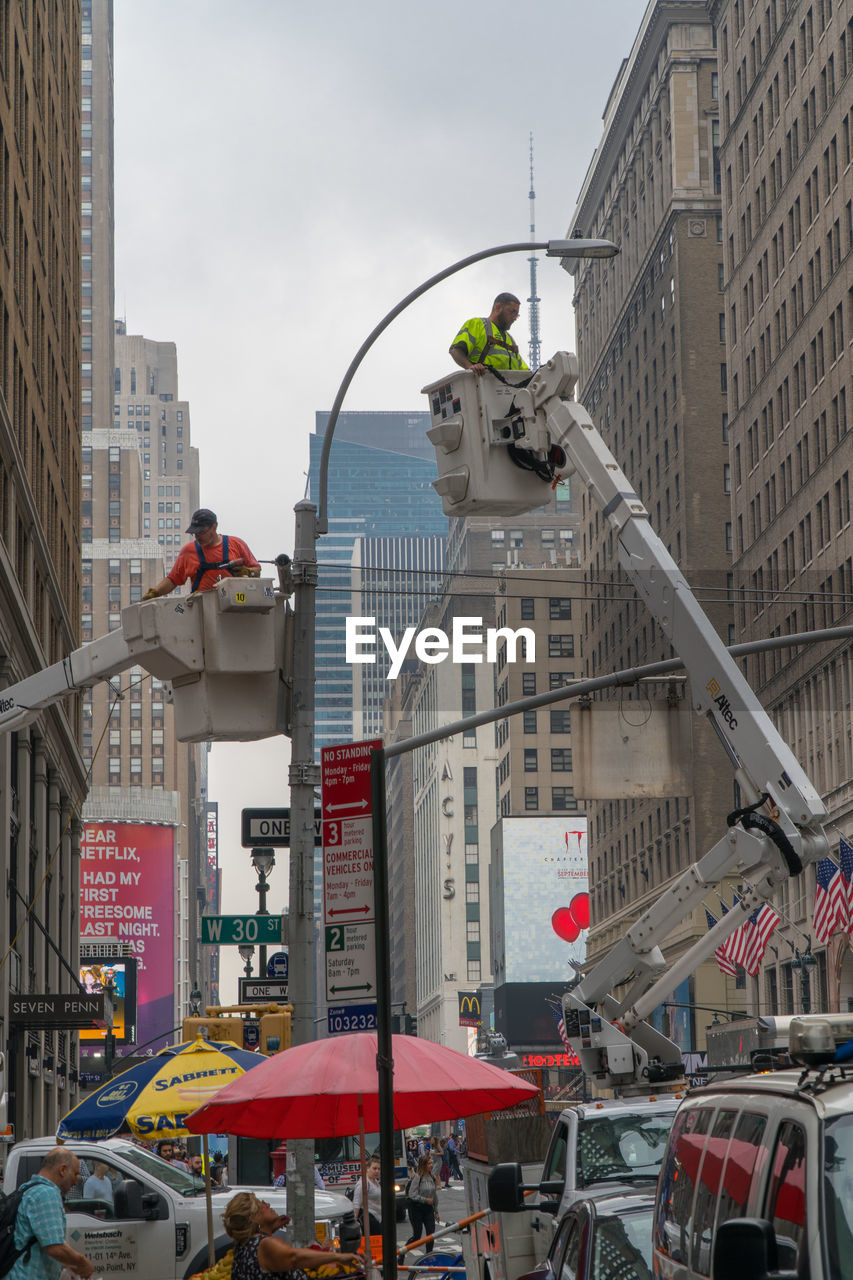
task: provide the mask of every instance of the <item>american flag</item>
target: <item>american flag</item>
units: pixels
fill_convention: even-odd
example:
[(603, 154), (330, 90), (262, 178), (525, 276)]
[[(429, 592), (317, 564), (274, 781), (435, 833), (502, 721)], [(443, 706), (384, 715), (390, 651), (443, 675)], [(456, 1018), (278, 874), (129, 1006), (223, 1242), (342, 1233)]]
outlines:
[(837, 928), (846, 928), (848, 915), (844, 883), (839, 867), (830, 858), (823, 858), (816, 864), (816, 880), (814, 906), (814, 928), (817, 939), (826, 945)]
[[(726, 954), (726, 949), (729, 939), (726, 939), (714, 952), (718, 965), (722, 973), (732, 976), (736, 976), (736, 967)], [(718, 922), (706, 907), (705, 909), (708, 929), (710, 931)]]
[(747, 932), (747, 944), (744, 965), (746, 972), (751, 976), (757, 976), (771, 934), (780, 922), (780, 917), (769, 905), (763, 904), (752, 913), (746, 925), (741, 927)]
[(844, 891), (844, 899), (846, 910), (846, 918), (843, 926), (850, 932), (853, 927), (853, 847), (845, 840), (840, 838), (839, 854), (840, 868)]
[[(732, 963), (739, 967), (744, 967), (748, 951), (750, 926), (748, 919), (731, 933), (724, 944), (725, 954)], [(741, 900), (735, 892), (733, 896), (733, 909), (739, 909)], [(728, 910), (721, 901), (722, 914), (727, 914)]]
[(560, 1039), (567, 1053), (574, 1053), (567, 1036), (562, 1007), (552, 1004), (551, 1007), (557, 1024), (557, 1028)]

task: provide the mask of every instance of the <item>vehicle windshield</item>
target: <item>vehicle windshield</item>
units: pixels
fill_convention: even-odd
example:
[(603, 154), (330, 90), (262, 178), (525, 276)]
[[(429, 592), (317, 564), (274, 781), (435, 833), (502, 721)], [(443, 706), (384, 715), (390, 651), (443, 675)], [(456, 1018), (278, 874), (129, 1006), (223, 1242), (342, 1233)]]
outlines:
[(601, 1280), (653, 1280), (652, 1259), (652, 1228), (653, 1206), (650, 1202), (649, 1207), (636, 1211), (624, 1212), (618, 1216), (600, 1217), (597, 1222), (594, 1237), (594, 1264), (591, 1274)]
[(583, 1118), (579, 1124), (577, 1153), (578, 1185), (583, 1188), (602, 1181), (628, 1180), (636, 1178), (656, 1178), (659, 1172), (668, 1136), (675, 1114), (674, 1110), (620, 1115), (610, 1114)]
[(200, 1188), (191, 1175), (164, 1160), (160, 1157), (139, 1146), (128, 1144), (121, 1148), (122, 1156), (150, 1177), (161, 1182), (182, 1195), (191, 1196), (203, 1193), (205, 1187)]
[(828, 1259), (853, 1258), (853, 1116), (847, 1115), (827, 1123), (824, 1137), (823, 1220), (826, 1229), (822, 1232)]

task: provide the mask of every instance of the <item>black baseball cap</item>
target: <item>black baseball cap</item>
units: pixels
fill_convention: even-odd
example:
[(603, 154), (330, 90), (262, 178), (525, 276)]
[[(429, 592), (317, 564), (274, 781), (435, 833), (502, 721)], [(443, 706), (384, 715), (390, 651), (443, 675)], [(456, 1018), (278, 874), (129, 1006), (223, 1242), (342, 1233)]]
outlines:
[(216, 514), (210, 509), (203, 508), (195, 511), (192, 516), (190, 524), (185, 531), (190, 534), (196, 534), (205, 528), (218, 523)]

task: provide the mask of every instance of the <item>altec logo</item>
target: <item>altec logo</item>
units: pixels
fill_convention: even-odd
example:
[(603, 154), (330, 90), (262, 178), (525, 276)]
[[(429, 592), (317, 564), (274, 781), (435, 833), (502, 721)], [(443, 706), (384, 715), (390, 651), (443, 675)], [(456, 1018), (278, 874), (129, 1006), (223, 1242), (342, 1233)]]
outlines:
[(0, 713), (4, 713), (14, 708), (15, 704), (14, 698), (4, 698), (0, 697)]
[[(485, 643), (485, 662), (496, 664), (501, 641), (506, 643), (506, 661), (514, 664), (518, 659), (530, 665), (535, 662), (536, 635), (530, 628), (485, 628), (481, 617), (458, 617), (453, 620), (450, 636), (440, 628), (428, 628), (418, 631), (413, 627), (407, 627), (398, 646), (388, 628), (378, 627), (378, 635), (392, 661), (386, 679), (392, 680), (397, 678), (413, 641), (415, 656), (424, 663), (437, 664), (450, 657), (454, 663), (481, 663), (484, 659), (482, 650)], [(376, 664), (377, 629), (375, 617), (347, 617), (345, 625), (346, 662)], [(521, 641), (521, 658), (516, 658)]]
[(729, 700), (722, 692), (717, 680), (713, 677), (706, 683), (706, 688), (719, 711), (722, 718), (732, 730), (737, 728), (737, 720), (733, 714)]

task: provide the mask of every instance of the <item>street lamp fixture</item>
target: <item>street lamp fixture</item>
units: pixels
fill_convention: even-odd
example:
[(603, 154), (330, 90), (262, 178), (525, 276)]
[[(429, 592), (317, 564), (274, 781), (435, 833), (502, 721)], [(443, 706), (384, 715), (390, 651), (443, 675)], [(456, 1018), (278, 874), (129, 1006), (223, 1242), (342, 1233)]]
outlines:
[(254, 945), (242, 944), (238, 948), (238, 952), (241, 958), (244, 962), (244, 972), (246, 977), (252, 977), (252, 964), (254, 953)]
[(275, 851), (271, 848), (255, 848), (252, 852), (252, 865), (257, 871), (262, 880), (266, 879), (275, 865)]

